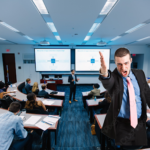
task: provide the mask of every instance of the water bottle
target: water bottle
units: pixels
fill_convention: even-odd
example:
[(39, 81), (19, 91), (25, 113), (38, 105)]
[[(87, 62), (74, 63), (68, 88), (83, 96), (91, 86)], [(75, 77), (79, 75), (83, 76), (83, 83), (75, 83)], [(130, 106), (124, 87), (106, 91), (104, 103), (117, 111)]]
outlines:
[(21, 115), (24, 116), (26, 115), (26, 109), (22, 109), (22, 111)]
[(94, 98), (94, 101), (96, 101), (96, 95)]

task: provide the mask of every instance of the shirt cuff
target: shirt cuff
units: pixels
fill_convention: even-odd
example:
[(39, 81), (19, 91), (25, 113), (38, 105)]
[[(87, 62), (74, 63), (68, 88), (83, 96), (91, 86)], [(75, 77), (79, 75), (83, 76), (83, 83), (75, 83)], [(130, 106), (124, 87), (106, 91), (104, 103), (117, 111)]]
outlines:
[(108, 77), (104, 77), (101, 75), (100, 74), (101, 78), (106, 79), (110, 79), (110, 73), (108, 71)]

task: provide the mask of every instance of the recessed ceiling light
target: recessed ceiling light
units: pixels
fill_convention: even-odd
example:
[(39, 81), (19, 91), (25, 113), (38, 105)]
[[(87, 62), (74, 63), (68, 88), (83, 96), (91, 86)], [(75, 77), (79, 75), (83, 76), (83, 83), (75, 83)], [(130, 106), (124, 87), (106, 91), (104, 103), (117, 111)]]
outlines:
[(11, 26), (4, 22), (0, 22), (0, 24), (1, 24), (6, 27), (13, 31), (18, 32), (19, 32), (19, 31)]
[(149, 39), (150, 37), (150, 36), (143, 38), (136, 41), (143, 41), (141, 40)]
[(117, 1), (118, 0), (107, 0), (107, 1), (104, 6), (100, 13), (100, 15), (107, 15), (112, 8), (115, 4)]
[(48, 14), (48, 12), (43, 1), (44, 0), (33, 0), (34, 3), (41, 14)]
[(143, 23), (142, 23), (132, 28), (125, 32), (125, 33), (129, 33), (133, 32), (137, 30), (147, 24)]
[(114, 41), (122, 37), (120, 36), (118, 36), (110, 40), (113, 41)]
[(57, 32), (56, 27), (55, 29), (54, 23), (50, 22), (47, 23), (52, 32)]

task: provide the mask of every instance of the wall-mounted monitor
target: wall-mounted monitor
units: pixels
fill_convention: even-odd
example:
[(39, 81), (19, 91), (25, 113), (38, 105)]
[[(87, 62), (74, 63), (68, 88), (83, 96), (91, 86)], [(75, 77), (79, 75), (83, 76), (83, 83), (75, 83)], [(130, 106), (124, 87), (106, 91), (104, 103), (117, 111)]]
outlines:
[(103, 54), (107, 67), (109, 70), (110, 56), (110, 49), (76, 49), (75, 52), (75, 70), (78, 71), (99, 71), (101, 65), (100, 61), (100, 57), (99, 52), (100, 50)]
[(71, 69), (70, 53), (70, 49), (35, 49), (35, 59), (36, 67), (36, 71), (70, 71)]

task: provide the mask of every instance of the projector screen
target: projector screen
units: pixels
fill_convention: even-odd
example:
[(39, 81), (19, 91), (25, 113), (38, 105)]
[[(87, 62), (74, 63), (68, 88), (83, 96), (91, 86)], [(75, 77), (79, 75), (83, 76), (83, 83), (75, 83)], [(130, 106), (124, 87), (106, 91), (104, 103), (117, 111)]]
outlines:
[(71, 66), (69, 65), (71, 64), (70, 59), (70, 49), (35, 49), (35, 59), (36, 67), (36, 71), (69, 71), (71, 70)]
[(110, 49), (76, 49), (75, 52), (75, 70), (78, 71), (99, 71), (101, 65), (100, 62), (100, 57), (99, 52), (100, 50), (103, 54), (107, 67), (109, 70), (110, 54)]

